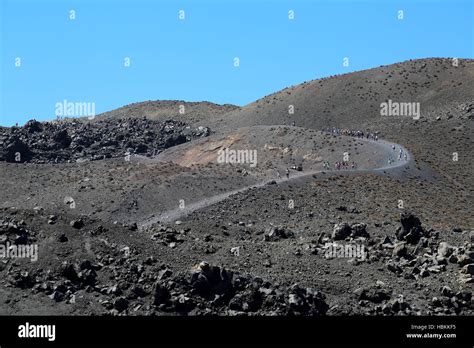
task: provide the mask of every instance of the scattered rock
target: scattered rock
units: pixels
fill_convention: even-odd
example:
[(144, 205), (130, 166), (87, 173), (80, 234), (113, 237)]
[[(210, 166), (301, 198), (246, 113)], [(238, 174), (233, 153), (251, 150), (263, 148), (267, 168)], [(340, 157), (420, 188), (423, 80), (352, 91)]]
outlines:
[(401, 257), (405, 257), (407, 256), (407, 252), (406, 243), (404, 242), (400, 242), (396, 244), (395, 245), (393, 249), (393, 256)]
[(332, 234), (332, 238), (335, 240), (343, 240), (351, 235), (352, 231), (351, 228), (348, 223), (341, 223), (335, 225)]
[(454, 294), (454, 293), (451, 288), (447, 286), (443, 286), (441, 290), (442, 295), (450, 298), (455, 295)]
[(401, 213), (401, 224), (402, 226), (398, 228), (396, 233), (397, 239), (406, 241), (406, 242), (411, 244), (416, 245), (420, 239), (424, 235), (424, 231), (421, 225), (419, 218), (410, 213)]
[(77, 229), (81, 229), (84, 225), (84, 222), (81, 220), (73, 220), (70, 222), (70, 226)]
[(453, 251), (453, 247), (451, 247), (448, 243), (444, 242), (439, 243), (439, 244), (437, 252), (439, 256), (445, 257), (449, 257), (452, 253)]
[(283, 239), (294, 238), (294, 234), (292, 231), (280, 226), (278, 227), (271, 227), (267, 232), (264, 237), (265, 242), (266, 241), (277, 241), (281, 239)]
[(113, 305), (116, 310), (120, 312), (121, 312), (127, 309), (129, 305), (129, 301), (125, 298), (123, 297), (119, 297), (114, 301)]
[(466, 265), (462, 267), (462, 272), (466, 273), (470, 275), (474, 275), (474, 264), (472, 263), (470, 264), (466, 264)]
[(358, 237), (370, 238), (369, 234), (366, 229), (367, 227), (367, 225), (363, 223), (356, 223), (351, 226), (352, 234), (351, 232), (351, 237), (357, 238)]
[(61, 243), (67, 242), (68, 240), (67, 236), (63, 233), (62, 233), (57, 237), (57, 241)]
[(169, 290), (164, 286), (158, 282), (157, 282), (154, 287), (154, 298), (153, 296), (154, 301), (153, 303), (158, 306), (164, 304), (165, 304), (170, 300), (171, 296)]

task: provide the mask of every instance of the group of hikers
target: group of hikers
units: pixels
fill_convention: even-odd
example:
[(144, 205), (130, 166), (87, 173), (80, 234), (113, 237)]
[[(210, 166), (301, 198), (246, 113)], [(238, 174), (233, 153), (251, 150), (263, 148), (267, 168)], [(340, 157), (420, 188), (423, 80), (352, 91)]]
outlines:
[[(351, 130), (347, 128), (329, 127), (322, 130), (335, 135), (341, 135), (350, 136), (364, 139), (378, 141), (378, 132), (365, 131), (361, 130)], [(334, 170), (349, 169), (357, 169), (357, 165), (353, 160), (352, 162), (346, 161), (338, 161), (334, 163)], [(395, 162), (395, 158), (398, 158), (398, 162), (403, 159), (406, 161), (408, 157), (407, 153), (403, 151), (403, 149), (399, 146), (398, 152), (398, 156), (389, 156), (388, 163), (390, 165)], [(329, 161), (323, 161), (323, 167), (326, 171), (331, 169), (331, 165)], [(286, 168), (285, 173), (286, 178), (289, 179), (290, 175), (290, 171), (289, 168)], [(279, 180), (281, 177), (280, 173), (277, 170), (277, 176)], [(395, 145), (392, 145), (392, 150), (396, 151)], [(294, 120), (290, 125), (295, 126)]]
[[(353, 169), (357, 169), (357, 165), (353, 160), (350, 164), (348, 161), (342, 161), (340, 162), (338, 161), (334, 163), (334, 169), (338, 170), (343, 169), (349, 169), (349, 168)], [(329, 161), (324, 161), (323, 164), (323, 168), (327, 170), (330, 170), (331, 166)]]
[[(406, 162), (408, 158), (407, 152), (403, 151), (404, 150), (400, 147), (399, 146), (398, 153), (398, 161), (401, 161), (402, 159), (403, 158)], [(389, 156), (388, 163), (389, 165), (395, 162), (395, 159), (391, 156)], [(395, 151), (396, 151), (396, 146), (394, 145), (392, 145), (392, 150)]]
[(378, 132), (374, 132), (359, 130), (352, 130), (345, 128), (329, 127), (323, 130), (325, 130), (325, 131), (335, 135), (340, 135), (351, 136), (359, 138), (365, 138), (368, 140), (373, 140), (377, 141), (378, 139)]

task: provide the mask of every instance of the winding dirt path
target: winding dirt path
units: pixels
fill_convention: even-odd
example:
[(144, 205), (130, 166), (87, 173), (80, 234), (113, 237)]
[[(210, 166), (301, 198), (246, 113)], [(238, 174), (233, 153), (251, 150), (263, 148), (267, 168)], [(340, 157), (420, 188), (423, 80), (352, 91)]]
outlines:
[(383, 140), (376, 141), (364, 139), (358, 139), (366, 142), (375, 143), (385, 150), (387, 157), (394, 154), (393, 145), (397, 150), (401, 148), (407, 155), (407, 159), (397, 160), (385, 166), (369, 169), (328, 170), (322, 170), (303, 172), (297, 172), (288, 178), (283, 177), (279, 179), (268, 179), (252, 185), (229, 191), (200, 200), (186, 205), (185, 208), (178, 208), (166, 211), (158, 215), (154, 215), (140, 222), (138, 226), (140, 230), (144, 230), (158, 223), (165, 223), (174, 221), (184, 217), (197, 210), (204, 208), (222, 201), (235, 194), (244, 192), (250, 189), (262, 187), (271, 183), (278, 184), (314, 176), (315, 174), (324, 173), (335, 175), (351, 173), (373, 173), (391, 170), (405, 166), (412, 161), (412, 156), (408, 150), (401, 145)]

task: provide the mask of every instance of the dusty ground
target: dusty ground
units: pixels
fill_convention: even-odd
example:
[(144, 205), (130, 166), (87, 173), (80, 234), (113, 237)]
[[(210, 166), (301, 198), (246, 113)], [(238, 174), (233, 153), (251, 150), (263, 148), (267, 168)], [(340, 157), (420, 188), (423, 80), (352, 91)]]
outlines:
[[(242, 108), (191, 102), (192, 118), (178, 112), (182, 102), (154, 102), (134, 104), (100, 116), (98, 120), (148, 117), (162, 122), (168, 118), (189, 124), (190, 128), (209, 127), (213, 134), (165, 149), (158, 156), (142, 155), (72, 163), (0, 163), (0, 236), (3, 242), (38, 244), (39, 261), (5, 258), (0, 262), (0, 312), (6, 314), (114, 314), (137, 315), (163, 314), (288, 315), (382, 314), (387, 315), (447, 314), (472, 315), (473, 253), (473, 173), (474, 61), (462, 59), (455, 68), (449, 59), (423, 59), (309, 82), (275, 93)], [(258, 150), (258, 166), (216, 163), (217, 150), (225, 148)], [(421, 103), (421, 118), (379, 116), (380, 103), (387, 100)], [(325, 133), (327, 126), (379, 132), (379, 142)], [(364, 247), (365, 257), (327, 257), (331, 243)], [(358, 168), (333, 169), (347, 151)], [(409, 157), (398, 161), (399, 144)], [(290, 168), (287, 181), (286, 168), (302, 164), (302, 172)], [(288, 114), (288, 105), (295, 106), (295, 114)], [(384, 140), (397, 144), (394, 151)], [(324, 161), (330, 161), (331, 169), (324, 168)], [(387, 164), (389, 156), (396, 162)]]

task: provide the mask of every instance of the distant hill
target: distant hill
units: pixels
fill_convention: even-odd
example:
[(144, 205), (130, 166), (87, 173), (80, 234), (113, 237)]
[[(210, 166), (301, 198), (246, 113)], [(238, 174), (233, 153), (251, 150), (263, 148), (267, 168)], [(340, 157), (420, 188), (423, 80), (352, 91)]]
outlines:
[(179, 120), (197, 126), (207, 126), (209, 122), (215, 122), (217, 118), (231, 111), (238, 110), (238, 106), (227, 104), (221, 105), (209, 102), (188, 102), (176, 100), (161, 100), (157, 101), (147, 101), (130, 104), (108, 112), (97, 115), (96, 119), (111, 118), (136, 118), (145, 117), (149, 119), (163, 121), (169, 119)]
[[(223, 126), (232, 129), (244, 126), (282, 124), (291, 124), (294, 120), (297, 126), (319, 129), (331, 125), (346, 127), (372, 127), (392, 121), (380, 116), (380, 104), (389, 100), (400, 102), (419, 102), (422, 116), (435, 118), (433, 110), (450, 108), (456, 109), (458, 104), (474, 100), (474, 59), (458, 59), (458, 66), (453, 66), (453, 60), (449, 58), (428, 58), (408, 61), (361, 71), (314, 80), (281, 90), (258, 100), (242, 108), (231, 111), (225, 118), (226, 122)], [(294, 109), (294, 114), (289, 113), (290, 104)]]

